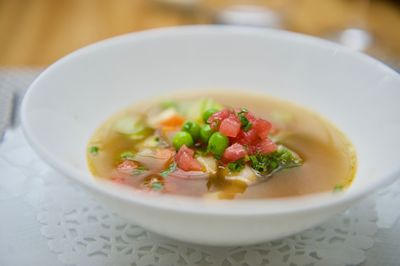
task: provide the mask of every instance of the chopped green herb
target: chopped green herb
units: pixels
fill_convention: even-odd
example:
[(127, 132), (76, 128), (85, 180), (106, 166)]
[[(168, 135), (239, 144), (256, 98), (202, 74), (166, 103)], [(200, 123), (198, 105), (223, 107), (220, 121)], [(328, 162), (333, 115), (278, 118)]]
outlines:
[(159, 191), (163, 189), (164, 187), (164, 185), (162, 183), (158, 182), (152, 182), (151, 185), (151, 189), (157, 191)]
[(92, 146), (89, 148), (89, 152), (93, 155), (97, 155), (99, 151), (99, 147), (96, 146)]
[(160, 137), (156, 136), (158, 137), (155, 137), (155, 141), (158, 142), (160, 141)]
[(333, 190), (335, 192), (339, 192), (343, 190), (344, 188), (344, 186), (339, 184), (340, 185), (336, 185)]
[(229, 171), (233, 173), (234, 172), (239, 172), (245, 167), (245, 163), (243, 159), (239, 159), (239, 160), (227, 164), (227, 169), (228, 167)]
[(139, 175), (143, 173), (147, 170), (148, 170), (148, 169), (142, 166), (140, 166), (136, 168), (132, 171), (132, 175)]
[(166, 177), (171, 173), (176, 170), (177, 165), (176, 165), (175, 161), (174, 163), (170, 164), (167, 169), (166, 169), (160, 173), (161, 176), (165, 178)]
[(277, 151), (269, 154), (264, 155), (260, 154), (249, 156), (251, 167), (257, 171), (263, 174), (268, 174), (272, 173), (288, 168), (296, 167), (302, 165), (302, 159), (298, 155), (286, 148), (282, 146), (280, 146)]
[(133, 152), (129, 151), (124, 151), (126, 152), (123, 152), (120, 154), (120, 158), (123, 160), (134, 160), (135, 155), (134, 154)]
[(238, 112), (237, 115), (241, 123), (241, 127), (245, 132), (249, 131), (252, 127), (252, 125), (248, 119), (247, 119), (246, 115), (248, 112), (249, 111), (245, 108), (242, 108), (241, 111)]

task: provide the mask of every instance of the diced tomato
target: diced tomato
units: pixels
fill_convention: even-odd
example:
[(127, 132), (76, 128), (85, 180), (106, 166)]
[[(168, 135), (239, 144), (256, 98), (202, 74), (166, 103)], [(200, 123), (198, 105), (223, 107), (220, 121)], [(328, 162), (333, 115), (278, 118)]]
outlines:
[(264, 154), (268, 154), (277, 150), (277, 145), (271, 140), (267, 138), (263, 140), (256, 145), (256, 149), (258, 153)]
[(259, 140), (259, 138), (257, 132), (253, 129), (248, 130), (250, 131), (245, 132), (241, 130), (237, 137), (237, 142), (243, 145), (252, 145), (258, 142)]
[(222, 110), (217, 112), (213, 114), (208, 118), (207, 123), (209, 123), (211, 128), (215, 130), (218, 130), (219, 126), (224, 119), (228, 118), (231, 112), (227, 109), (222, 109)]
[(249, 122), (253, 124), (256, 120), (255, 116), (251, 113), (249, 111), (245, 116), (249, 121)]
[(219, 128), (220, 133), (221, 133), (226, 136), (231, 137), (236, 137), (240, 131), (241, 125), (240, 121), (239, 121), (235, 115), (231, 114), (229, 117), (223, 120), (222, 121)]
[(222, 159), (225, 162), (233, 162), (238, 160), (246, 156), (247, 154), (247, 152), (243, 145), (239, 144), (240, 143), (235, 143), (227, 148), (224, 152)]
[(263, 119), (257, 119), (252, 123), (252, 127), (256, 132), (257, 134), (262, 140), (266, 138), (268, 135), (272, 127), (271, 123)]
[(138, 164), (133, 161), (129, 160), (125, 160), (117, 166), (117, 168), (118, 172), (125, 173), (130, 173), (132, 170), (137, 168), (138, 166)]
[(202, 170), (201, 164), (192, 156), (194, 156), (194, 152), (191, 148), (190, 150), (186, 145), (183, 145), (175, 156), (176, 163), (179, 168), (185, 171), (197, 171)]

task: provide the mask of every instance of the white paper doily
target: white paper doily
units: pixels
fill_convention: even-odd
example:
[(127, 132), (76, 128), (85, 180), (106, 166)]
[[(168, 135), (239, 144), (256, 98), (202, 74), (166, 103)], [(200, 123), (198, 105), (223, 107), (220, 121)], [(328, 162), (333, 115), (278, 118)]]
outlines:
[[(41, 232), (48, 240), (49, 247), (65, 265), (127, 265), (221, 265), (225, 266), (236, 265), (325, 265), (358, 265), (364, 261), (366, 250), (374, 245), (373, 236), (377, 229), (377, 219), (374, 203), (385, 204), (397, 196), (400, 186), (396, 184), (378, 193), (375, 197), (363, 201), (346, 212), (331, 219), (322, 225), (291, 237), (259, 245), (230, 248), (221, 248), (203, 247), (179, 242), (149, 233), (140, 227), (117, 216), (91, 198), (80, 188), (45, 165), (33, 152), (23, 138), (21, 130), (8, 131), (5, 141), (0, 147), (0, 169), (5, 178), (0, 179), (0, 201), (2, 192), (14, 195), (19, 195), (36, 210), (38, 220), (41, 224)], [(384, 219), (379, 218), (382, 224), (389, 224), (396, 220), (400, 213), (391, 211), (390, 215), (378, 212)]]

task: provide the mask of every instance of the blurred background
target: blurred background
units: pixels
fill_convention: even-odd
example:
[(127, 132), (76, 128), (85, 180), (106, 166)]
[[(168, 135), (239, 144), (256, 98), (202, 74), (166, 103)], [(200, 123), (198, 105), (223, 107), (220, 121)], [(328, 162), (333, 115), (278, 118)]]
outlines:
[(235, 24), (260, 27), (278, 28), (317, 36), (337, 42), (356, 50), (368, 53), (396, 69), (400, 70), (400, 1), (390, 0), (256, 0), (249, 1), (229, 0), (0, 0), (0, 67), (38, 67), (46, 66), (76, 49), (91, 43), (120, 34), (154, 28), (177, 25), (200, 24)]

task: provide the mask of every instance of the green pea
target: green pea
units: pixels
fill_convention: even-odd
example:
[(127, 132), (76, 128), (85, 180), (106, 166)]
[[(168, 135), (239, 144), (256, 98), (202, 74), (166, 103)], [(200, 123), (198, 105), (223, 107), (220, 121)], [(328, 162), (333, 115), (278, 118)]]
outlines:
[(174, 147), (178, 150), (182, 145), (185, 145), (189, 147), (193, 145), (193, 139), (191, 135), (187, 132), (185, 131), (181, 131), (177, 133), (176, 133), (174, 137), (173, 138), (173, 143)]
[(193, 139), (193, 140), (197, 140), (199, 138), (200, 134), (200, 127), (196, 122), (190, 121), (186, 121), (188, 122), (185, 122), (182, 128), (182, 132), (183, 131), (189, 132)]
[(208, 148), (207, 146), (208, 151), (212, 153), (215, 157), (219, 159), (223, 154), (226, 148), (228, 147), (229, 141), (227, 137), (218, 132), (216, 132), (211, 135), (211, 136), (208, 143)]
[(214, 108), (209, 108), (211, 109), (207, 109), (203, 114), (203, 118), (204, 122), (208, 122), (207, 121), (210, 116), (218, 111), (218, 109)]
[(200, 130), (200, 138), (203, 143), (208, 143), (208, 141), (211, 136), (213, 132), (213, 131), (210, 126), (210, 125), (207, 124), (203, 126)]

